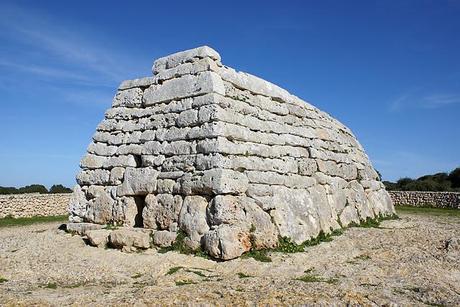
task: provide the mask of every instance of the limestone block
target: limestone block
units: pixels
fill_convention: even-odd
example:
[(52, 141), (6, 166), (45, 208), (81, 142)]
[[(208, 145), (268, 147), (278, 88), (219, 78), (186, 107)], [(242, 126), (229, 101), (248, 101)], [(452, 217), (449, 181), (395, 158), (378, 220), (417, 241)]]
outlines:
[(187, 196), (184, 200), (183, 205), (180, 211), (179, 220), (179, 226), (187, 235), (187, 239), (186, 243), (190, 248), (195, 249), (199, 248), (202, 236), (209, 230), (206, 217), (206, 210), (208, 203), (205, 197), (199, 196)]
[(198, 124), (198, 111), (194, 109), (190, 109), (192, 110), (187, 110), (180, 113), (176, 121), (176, 125), (179, 127), (189, 127)]
[(129, 227), (142, 226), (140, 223), (141, 219), (141, 215), (140, 211), (142, 210), (142, 204), (140, 200), (136, 201), (136, 197), (122, 197), (117, 199), (113, 207), (113, 222), (118, 225), (128, 226)]
[(177, 235), (177, 233), (175, 232), (169, 231), (163, 230), (165, 231), (155, 231), (153, 235), (153, 244), (160, 247), (168, 247), (172, 245), (176, 239)]
[(178, 222), (179, 214), (182, 206), (183, 200), (180, 195), (162, 194), (154, 195), (149, 193), (145, 200), (145, 206), (142, 212), (144, 227), (154, 229), (165, 230), (169, 230), (173, 224)]
[(87, 150), (88, 152), (99, 156), (112, 156), (117, 151), (117, 147), (104, 144), (105, 143), (90, 143)]
[(102, 248), (106, 246), (108, 242), (108, 238), (110, 234), (110, 230), (100, 229), (98, 230), (89, 230), (85, 232), (86, 235), (91, 245), (95, 246), (96, 247), (102, 247)]
[(72, 222), (66, 224), (66, 231), (73, 233), (76, 233), (80, 235), (86, 235), (87, 231), (102, 229), (103, 225), (90, 223), (79, 222), (73, 223)]
[(105, 224), (111, 222), (113, 219), (112, 210), (114, 203), (114, 201), (108, 193), (102, 193), (99, 196), (89, 201), (88, 200), (88, 205), (86, 211), (85, 220), (93, 223), (100, 224)]
[(146, 249), (150, 247), (150, 232), (142, 229), (118, 229), (111, 232), (109, 238), (109, 243), (112, 247), (119, 248), (128, 248), (132, 247), (142, 249)]
[(210, 188), (214, 194), (244, 194), (248, 187), (248, 178), (244, 174), (232, 170), (220, 169), (213, 169), (211, 170), (204, 171), (204, 176), (203, 174), (202, 180), (205, 186)]
[(103, 167), (109, 169), (116, 167), (125, 167), (123, 168), (130, 167), (136, 167), (137, 163), (133, 155), (122, 155), (120, 156), (113, 156), (105, 160), (104, 163)]
[(141, 87), (139, 88), (145, 87), (143, 88), (147, 87), (155, 82), (155, 78), (153, 77), (144, 77), (146, 78), (141, 78), (130, 80), (126, 80), (121, 83), (118, 89), (121, 90), (123, 90), (136, 87)]
[(315, 160), (313, 159), (299, 159), (298, 162), (298, 173), (301, 175), (311, 176), (312, 175), (317, 171), (317, 165)]
[(157, 182), (157, 192), (160, 194), (172, 194), (175, 189), (176, 183), (177, 182), (171, 179), (159, 179)]
[(195, 75), (201, 72), (208, 71), (212, 71), (216, 72), (220, 64), (214, 60), (210, 58), (205, 58), (201, 59), (196, 59), (192, 62), (187, 62), (169, 69), (165, 69), (159, 72), (155, 76), (156, 83), (160, 83), (163, 81), (179, 77), (190, 74), (191, 75)]
[(133, 88), (131, 89), (121, 90), (117, 92), (116, 96), (114, 98), (112, 103), (112, 107), (140, 107), (142, 104), (142, 99), (143, 91), (139, 88)]
[(75, 185), (75, 186), (69, 202), (68, 209), (70, 216), (69, 218), (71, 222), (82, 222), (82, 218), (84, 217), (86, 209), (87, 201), (85, 195), (80, 186), (81, 185)]
[(106, 163), (106, 162), (109, 158), (92, 154), (86, 154), (82, 159), (80, 163), (80, 167), (83, 169), (95, 169), (102, 168)]
[(161, 155), (142, 155), (141, 158), (141, 163), (143, 167), (156, 166), (161, 166), (165, 160), (165, 156)]
[(110, 172), (109, 183), (113, 185), (120, 185), (122, 182), (123, 177), (125, 172), (125, 168), (123, 167), (113, 167)]
[(117, 188), (117, 196), (138, 195), (146, 195), (155, 191), (157, 183), (157, 179), (159, 172), (154, 169), (149, 167), (141, 168), (137, 168), (127, 167), (124, 174), (123, 184)]
[(143, 98), (145, 106), (149, 106), (163, 102), (191, 97), (213, 92), (221, 94), (226, 93), (221, 78), (215, 72), (201, 72), (197, 76), (187, 75), (179, 78), (166, 81), (160, 86), (153, 85), (145, 90)]
[(220, 61), (220, 55), (213, 49), (207, 46), (200, 47), (176, 53), (157, 59), (154, 63), (152, 70), (153, 74), (156, 75), (166, 69), (170, 69), (175, 67), (181, 64), (199, 59), (208, 58), (216, 61)]
[(108, 183), (109, 181), (110, 173), (108, 170), (100, 169), (97, 169), (93, 170), (83, 170), (79, 172), (76, 179), (78, 184), (81, 185), (104, 185)]

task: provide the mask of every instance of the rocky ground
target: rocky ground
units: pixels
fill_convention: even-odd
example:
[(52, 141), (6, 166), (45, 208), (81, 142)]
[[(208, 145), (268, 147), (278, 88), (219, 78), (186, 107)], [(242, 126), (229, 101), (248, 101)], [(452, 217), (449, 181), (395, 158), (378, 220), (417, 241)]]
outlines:
[(37, 224), (28, 226), (0, 228), (0, 305), (134, 305), (197, 304), (260, 305), (264, 304), (381, 305), (460, 305), (460, 216), (421, 214), (410, 212), (399, 212), (401, 219), (383, 222), (380, 228), (350, 228), (332, 241), (308, 248), (307, 252), (291, 254), (271, 253), (272, 262), (259, 262), (251, 258), (217, 262), (198, 257), (170, 252), (161, 255), (154, 250), (130, 254), (87, 246), (79, 236), (73, 236), (58, 230), (58, 223)]

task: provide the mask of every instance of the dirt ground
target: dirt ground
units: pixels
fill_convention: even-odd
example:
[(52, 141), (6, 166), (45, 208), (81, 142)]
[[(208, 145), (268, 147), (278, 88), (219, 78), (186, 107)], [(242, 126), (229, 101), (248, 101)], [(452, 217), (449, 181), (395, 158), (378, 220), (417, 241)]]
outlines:
[(350, 228), (332, 241), (308, 248), (306, 252), (290, 254), (271, 253), (272, 262), (259, 262), (251, 258), (220, 262), (174, 252), (161, 254), (153, 250), (130, 254), (87, 246), (79, 236), (73, 236), (57, 229), (60, 223), (49, 223), (26, 226), (0, 228), (0, 305), (49, 305), (53, 306), (72, 305), (82, 306), (93, 305), (249, 305), (277, 304), (282, 305), (302, 304), (321, 305), (387, 305), (420, 306), (427, 305), (460, 306), (460, 216), (405, 213), (399, 212), (401, 219), (383, 222), (380, 228)]

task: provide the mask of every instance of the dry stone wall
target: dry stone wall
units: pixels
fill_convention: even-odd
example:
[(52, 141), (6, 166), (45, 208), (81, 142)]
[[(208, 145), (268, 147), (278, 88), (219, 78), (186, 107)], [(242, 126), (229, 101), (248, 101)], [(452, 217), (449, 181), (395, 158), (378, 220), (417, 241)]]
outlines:
[(0, 195), (0, 218), (11, 216), (17, 218), (22, 217), (45, 216), (55, 216), (68, 214), (68, 206), (71, 194), (39, 194), (32, 193), (28, 194)]
[(398, 206), (430, 207), (443, 208), (451, 208), (460, 209), (460, 192), (436, 192), (414, 191), (389, 191), (389, 194), (394, 204)]
[(298, 244), (317, 236), (322, 231), (326, 233), (354, 222), (394, 213), (393, 205), (363, 149), (349, 129), (328, 115), (277, 86), (254, 76), (234, 70), (221, 64), (220, 54), (208, 47), (200, 47), (158, 59), (153, 65), (153, 77), (126, 81), (121, 84), (112, 105), (99, 125), (81, 165), (82, 170), (77, 176), (77, 183), (69, 208), (71, 221), (75, 223), (87, 222), (99, 224), (112, 223), (129, 227), (140, 227), (152, 230), (155, 245), (162, 245), (173, 241), (179, 230), (186, 234), (185, 242), (192, 248), (202, 248), (213, 257), (223, 259), (234, 258), (249, 250), (275, 247), (279, 237), (288, 237)]

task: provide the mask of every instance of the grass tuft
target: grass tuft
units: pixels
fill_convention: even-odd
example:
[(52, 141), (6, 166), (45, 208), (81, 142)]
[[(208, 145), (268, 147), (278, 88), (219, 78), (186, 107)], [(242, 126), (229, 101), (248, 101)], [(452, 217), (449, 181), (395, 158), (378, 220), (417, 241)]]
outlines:
[(242, 255), (242, 258), (252, 258), (256, 260), (256, 261), (265, 262), (272, 262), (272, 259), (267, 254), (270, 250), (268, 249), (264, 249), (266, 250), (251, 250), (248, 252)]
[(1, 276), (0, 276), (0, 284), (8, 281), (9, 280), (5, 278)]
[(204, 251), (200, 248), (194, 250), (189, 247), (185, 244), (186, 234), (181, 230), (179, 230), (176, 239), (171, 246), (167, 247), (163, 247), (158, 250), (159, 253), (166, 253), (172, 251), (176, 251), (182, 254), (186, 254), (187, 255), (191, 254), (196, 256), (205, 258), (209, 259), (209, 255)]
[(248, 275), (244, 273), (240, 272), (237, 273), (237, 274), (240, 279), (247, 278), (251, 278), (255, 276)]
[(338, 280), (337, 278), (330, 278), (326, 279), (312, 274), (306, 274), (294, 280), (297, 280), (309, 283), (312, 282), (324, 282), (330, 284), (335, 284), (339, 281)]
[(52, 289), (57, 289), (57, 284), (55, 283), (49, 283), (45, 285), (45, 288)]
[(181, 266), (175, 266), (177, 267), (173, 267), (168, 270), (168, 272), (164, 275), (171, 275), (177, 272), (178, 271), (184, 267)]

